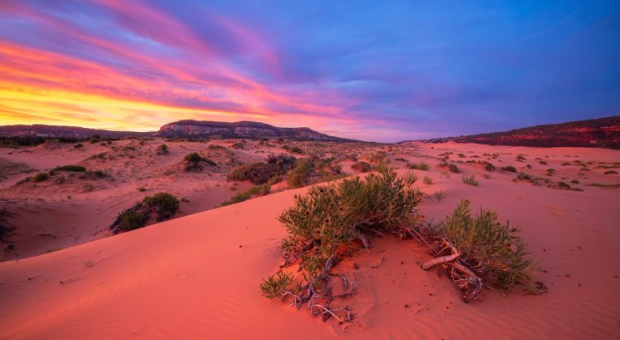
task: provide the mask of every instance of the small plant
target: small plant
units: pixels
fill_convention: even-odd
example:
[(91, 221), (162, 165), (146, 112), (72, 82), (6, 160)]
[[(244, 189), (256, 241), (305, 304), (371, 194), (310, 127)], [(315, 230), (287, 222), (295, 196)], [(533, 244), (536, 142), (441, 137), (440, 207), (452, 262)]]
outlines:
[(449, 171), (453, 173), (460, 173), (460, 170), (456, 164), (452, 163), (446, 163), (445, 161), (441, 163), (438, 166), (442, 168), (447, 168), (448, 170)]
[(486, 171), (492, 171), (496, 169), (496, 168), (492, 163), (485, 161), (482, 162), (482, 163)]
[(547, 169), (546, 174), (548, 176), (552, 176), (554, 175), (556, 171), (552, 168), (548, 168), (550, 169)]
[(296, 167), (290, 171), (289, 170), (288, 177), (288, 181), (287, 179), (288, 185), (292, 188), (297, 188), (302, 187), (307, 185), (308, 179), (310, 175), (314, 169), (314, 163), (309, 159), (300, 159), (297, 163)]
[(78, 143), (74, 145), (75, 150), (76, 149), (83, 148), (83, 144), (79, 143)]
[(267, 163), (262, 162), (250, 163), (246, 163), (233, 168), (227, 175), (227, 180), (238, 181), (248, 180), (254, 184), (262, 184), (267, 182), (271, 179), (285, 174), (296, 165), (296, 158), (294, 157), (283, 154), (278, 156), (269, 156)]
[(359, 161), (351, 165), (351, 168), (356, 171), (364, 173), (370, 171), (372, 167), (371, 164), (363, 161)]
[(216, 166), (217, 164), (213, 161), (209, 159), (203, 157), (196, 152), (188, 154), (184, 157), (185, 165), (184, 170), (187, 172), (192, 172), (192, 171), (196, 172), (204, 170), (202, 164), (206, 164), (209, 166)]
[(94, 262), (90, 260), (87, 261), (83, 264), (87, 267), (92, 267), (94, 266)]
[(605, 175), (614, 174), (618, 174), (618, 172), (613, 170), (609, 170), (604, 172)]
[(45, 181), (49, 178), (49, 174), (44, 172), (42, 172), (37, 174), (33, 177), (33, 181), (36, 182), (40, 182)]
[(118, 226), (115, 230), (114, 229), (115, 233), (129, 231), (144, 227), (148, 221), (148, 217), (136, 211), (129, 210), (125, 210), (118, 214), (117, 221)]
[(478, 186), (479, 182), (475, 179), (475, 175), (471, 174), (473, 175), (466, 175), (462, 176), (462, 179), (463, 183), (474, 186)]
[(516, 161), (521, 162), (522, 162), (527, 159), (524, 156), (520, 155), (519, 154), (516, 158)]
[(438, 257), (424, 264), (423, 268), (427, 270), (436, 265), (441, 265), (448, 275), (464, 293), (463, 299), (467, 302), (473, 299), (479, 299), (484, 286), (493, 286), (503, 290), (524, 289), (531, 293), (538, 293), (544, 290), (544, 285), (534, 282), (529, 274), (535, 267), (533, 261), (528, 258), (527, 244), (517, 235), (519, 228), (510, 226), (508, 222), (501, 224), (496, 213), (481, 209), (478, 215), (472, 217), (469, 200), (462, 200), (451, 215), (443, 223), (420, 228), (418, 234), (425, 244), (430, 245), (432, 253)]
[(516, 168), (513, 166), (505, 166), (507, 167), (502, 167), (501, 170), (509, 172), (517, 172)]
[(282, 271), (280, 271), (275, 274), (270, 276), (261, 283), (260, 286), (261, 291), (270, 299), (277, 298), (283, 298), (284, 293), (288, 290), (293, 281), (293, 275)]
[(66, 165), (62, 166), (58, 166), (53, 169), (52, 172), (66, 171), (67, 172), (86, 172), (86, 168), (82, 166), (74, 165)]
[(422, 162), (420, 163), (410, 163), (407, 165), (409, 169), (413, 169), (425, 171), (428, 171), (430, 168), (429, 164)]
[(414, 173), (409, 171), (407, 172), (401, 176), (405, 184), (409, 187), (410, 187), (418, 180), (418, 176)]
[(239, 193), (235, 195), (229, 199), (219, 204), (218, 207), (221, 207), (242, 202), (256, 196), (263, 196), (269, 193), (271, 188), (270, 183), (260, 184), (249, 189), (244, 192)]
[(538, 162), (540, 163), (538, 164), (543, 165), (547, 165), (548, 163), (546, 161), (542, 160)]
[(147, 189), (143, 187), (139, 187), (138, 186), (137, 191), (141, 192), (145, 192)]
[(162, 144), (158, 146), (156, 151), (157, 153), (157, 155), (165, 155), (169, 154), (169, 149), (167, 145), (166, 144)]
[(432, 196), (437, 202), (441, 202), (447, 195), (446, 191), (442, 190), (437, 190)]
[(431, 185), (433, 183), (433, 179), (429, 176), (424, 176), (423, 181), (423, 183), (427, 185)]

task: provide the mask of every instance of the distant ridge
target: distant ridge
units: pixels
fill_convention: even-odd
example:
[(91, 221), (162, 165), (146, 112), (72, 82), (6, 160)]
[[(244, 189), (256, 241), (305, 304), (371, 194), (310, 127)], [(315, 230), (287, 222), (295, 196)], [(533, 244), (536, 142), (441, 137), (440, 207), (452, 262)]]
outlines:
[(494, 145), (523, 146), (538, 147), (594, 147), (616, 149), (620, 149), (620, 116), (612, 116), (603, 118), (575, 121), (557, 124), (540, 125), (512, 130), (504, 132), (487, 133), (465, 136), (443, 138), (427, 140), (427, 142), (441, 142), (452, 141), (458, 143), (476, 143)]
[(340, 142), (348, 140), (320, 133), (305, 127), (295, 128), (282, 128), (258, 122), (243, 121), (231, 123), (223, 122), (187, 120), (177, 121), (163, 126), (158, 131), (148, 132), (116, 131), (66, 126), (36, 125), (18, 125), (0, 126), (0, 137), (33, 137), (78, 139), (89, 138), (95, 135), (105, 138), (123, 138), (131, 136), (152, 137), (185, 138), (247, 138), (251, 139), (268, 138), (279, 138), (305, 140), (333, 141)]

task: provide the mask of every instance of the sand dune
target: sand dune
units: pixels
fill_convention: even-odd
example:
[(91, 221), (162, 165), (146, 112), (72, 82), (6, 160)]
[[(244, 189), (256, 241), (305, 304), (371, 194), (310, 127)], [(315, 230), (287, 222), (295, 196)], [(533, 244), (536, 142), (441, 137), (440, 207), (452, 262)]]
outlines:
[[(259, 338), (298, 339), (334, 338), (371, 339), (383, 338), (406, 339), (417, 338), (616, 339), (620, 337), (620, 263), (614, 260), (620, 255), (617, 245), (620, 240), (620, 190), (582, 185), (590, 181), (617, 183), (617, 175), (603, 175), (594, 162), (618, 162), (620, 151), (570, 148), (544, 149), (495, 147), (473, 145), (422, 145), (401, 154), (409, 159), (426, 159), (435, 167), (438, 155), (447, 151), (467, 155), (499, 154), (493, 161), (496, 166), (512, 165), (540, 175), (549, 167), (557, 169), (554, 180), (579, 178), (584, 191), (566, 191), (514, 181), (515, 173), (494, 171), (485, 179), (485, 171), (473, 164), (458, 164), (463, 172), (476, 174), (481, 185), (474, 187), (462, 183), (460, 175), (443, 175), (433, 166), (429, 172), (414, 170), (419, 176), (427, 175), (435, 179), (432, 185), (419, 184), (423, 192), (447, 191), (444, 201), (426, 200), (420, 207), (427, 219), (441, 219), (450, 212), (461, 198), (470, 198), (475, 209), (481, 206), (498, 212), (501, 218), (521, 227), (523, 236), (540, 268), (533, 276), (549, 285), (549, 293), (537, 296), (523, 296), (522, 292), (485, 291), (483, 301), (466, 304), (461, 301), (459, 292), (447, 278), (421, 269), (420, 264), (430, 258), (425, 249), (413, 241), (400, 241), (390, 237), (372, 240), (373, 249), (343, 261), (337, 268), (356, 280), (356, 294), (340, 302), (353, 308), (354, 322), (340, 325), (333, 319), (324, 323), (288, 305), (262, 297), (257, 285), (280, 265), (279, 243), (286, 233), (277, 221), (277, 215), (293, 203), (293, 194), (305, 193), (305, 188), (278, 193), (230, 206), (191, 215), (141, 229), (35, 257), (0, 263), (0, 339), (168, 338), (253, 339)], [(590, 172), (579, 177), (579, 166), (561, 166), (573, 160), (592, 161)], [(515, 162), (515, 156), (522, 154), (526, 162)], [(541, 165), (534, 158), (546, 159), (547, 165)]]

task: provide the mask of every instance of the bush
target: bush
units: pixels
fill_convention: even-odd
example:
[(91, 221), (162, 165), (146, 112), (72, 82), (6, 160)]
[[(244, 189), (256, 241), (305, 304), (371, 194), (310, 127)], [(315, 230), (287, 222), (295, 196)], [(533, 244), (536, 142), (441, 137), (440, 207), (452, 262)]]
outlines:
[(164, 155), (169, 154), (169, 149), (167, 145), (166, 144), (162, 144), (157, 147), (157, 155)]
[(443, 190), (437, 190), (432, 196), (439, 202), (441, 202), (447, 195), (447, 193)]
[(73, 146), (75, 147), (73, 148), (78, 149), (83, 147), (83, 144), (79, 143), (78, 143)]
[(288, 185), (292, 188), (297, 188), (302, 187), (307, 185), (308, 179), (314, 170), (314, 166), (313, 162), (309, 159), (300, 159), (297, 163), (296, 167), (288, 173), (288, 181), (287, 179)]
[(363, 161), (360, 161), (353, 164), (352, 164), (351, 168), (356, 171), (364, 173), (370, 171), (372, 167), (371, 168), (371, 164)]
[(213, 161), (209, 159), (203, 157), (196, 152), (192, 153), (188, 154), (184, 157), (185, 165), (184, 170), (187, 172), (196, 171), (202, 171), (203, 169), (202, 163), (205, 163), (209, 166), (216, 166), (217, 164)]
[(492, 171), (496, 169), (496, 168), (492, 163), (485, 161), (482, 162), (482, 163), (486, 171)]
[(82, 166), (74, 165), (66, 165), (62, 166), (58, 166), (53, 169), (52, 172), (62, 171), (71, 172), (86, 172), (86, 168)]
[(512, 166), (505, 166), (507, 167), (502, 167), (501, 170), (511, 172), (517, 172), (516, 168)]
[(292, 146), (286, 145), (285, 146), (284, 144), (283, 149), (291, 153), (298, 154), (302, 154), (304, 153), (302, 149), (300, 147), (296, 146), (290, 147)]
[(422, 163), (411, 163), (407, 165), (409, 169), (415, 169), (420, 170), (427, 171), (431, 168), (430, 167), (427, 163), (420, 162)]
[(42, 172), (37, 174), (33, 177), (33, 181), (35, 182), (39, 182), (46, 181), (49, 177), (48, 173)]
[(277, 176), (281, 176), (285, 174), (295, 166), (296, 161), (295, 157), (282, 154), (278, 156), (269, 156), (267, 163), (260, 162), (243, 164), (232, 169), (227, 175), (227, 179), (233, 181), (241, 181), (248, 180), (255, 184), (262, 184)]
[(413, 185), (418, 179), (417, 175), (414, 174), (416, 173), (410, 172), (409, 171), (404, 174), (401, 177), (404, 183), (409, 187)]
[(453, 163), (449, 163), (451, 164), (448, 164), (448, 169), (451, 171), (449, 172), (456, 173), (460, 173), (460, 169)]
[(146, 196), (142, 201), (137, 203), (130, 208), (123, 210), (117, 217), (114, 223), (108, 227), (115, 233), (128, 231), (143, 227), (153, 218), (159, 222), (169, 219), (179, 210), (179, 200), (174, 196), (168, 193), (161, 192), (151, 196)]
[(174, 196), (168, 193), (161, 192), (151, 196), (147, 196), (143, 199), (142, 203), (146, 205), (151, 208), (155, 212), (157, 221), (160, 221), (171, 218), (179, 209), (179, 200)]
[(197, 163), (201, 161), (202, 161), (202, 156), (196, 152), (195, 152), (187, 154), (184, 158), (184, 161), (191, 163)]
[(429, 185), (433, 183), (433, 179), (432, 178), (428, 176), (424, 176), (423, 181), (424, 184)]
[[(528, 258), (527, 245), (517, 234), (519, 228), (510, 226), (508, 222), (500, 224), (497, 213), (481, 209), (477, 216), (472, 217), (469, 200), (462, 200), (452, 214), (431, 232), (435, 240), (443, 239), (458, 250), (461, 255), (454, 261), (465, 266), (481, 279), (483, 284), (489, 284), (501, 289), (510, 290), (521, 288), (533, 293), (539, 292), (529, 273), (534, 267), (533, 261)], [(480, 292), (466, 291), (465, 299), (477, 298)], [(446, 251), (450, 251), (450, 247), (440, 250), (435, 248), (437, 256), (447, 256)]]
[(474, 186), (478, 186), (478, 181), (476, 181), (475, 176), (475, 175), (471, 174), (473, 175), (466, 175), (462, 176), (462, 179), (463, 183)]
[(270, 299), (278, 297), (282, 297), (283, 293), (289, 288), (293, 281), (293, 276), (292, 274), (280, 271), (264, 280), (260, 285), (261, 291)]
[(125, 210), (118, 214), (117, 221), (118, 219), (119, 223), (116, 233), (121, 232), (129, 231), (140, 228), (144, 227), (148, 221), (148, 217), (138, 212), (130, 210)]
[(613, 170), (607, 170), (609, 171), (604, 172), (605, 175), (614, 174), (618, 174), (618, 172)]

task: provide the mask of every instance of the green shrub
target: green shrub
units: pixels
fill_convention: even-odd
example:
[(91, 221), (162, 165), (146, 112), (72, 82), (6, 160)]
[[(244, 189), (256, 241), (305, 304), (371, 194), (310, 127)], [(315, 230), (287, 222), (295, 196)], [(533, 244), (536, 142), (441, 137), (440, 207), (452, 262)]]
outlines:
[(298, 154), (302, 154), (304, 153), (302, 149), (300, 147), (296, 146), (290, 147), (292, 146), (286, 145), (285, 146), (284, 144), (283, 149), (291, 153)]
[[(522, 288), (534, 293), (538, 291), (535, 284), (529, 274), (534, 269), (534, 265), (531, 259), (527, 258), (527, 244), (517, 235), (519, 228), (510, 226), (508, 222), (501, 224), (498, 220), (498, 215), (494, 212), (481, 209), (479, 214), (474, 217), (471, 215), (470, 204), (469, 200), (462, 200), (452, 214), (446, 218), (445, 222), (441, 223), (434, 232), (441, 238), (444, 238), (460, 251), (459, 261), (470, 269), (486, 283), (507, 290)], [(439, 253), (436, 255), (441, 256), (446, 254)]]
[(313, 162), (309, 159), (300, 159), (297, 163), (296, 167), (288, 172), (288, 185), (292, 188), (297, 188), (302, 187), (307, 185), (308, 179), (314, 170), (314, 166)]
[(153, 218), (159, 222), (169, 219), (179, 210), (179, 200), (174, 196), (168, 193), (161, 192), (151, 196), (147, 196), (141, 201), (135, 204), (131, 207), (122, 211), (117, 217), (113, 224), (108, 227), (115, 233), (128, 231), (143, 227)]
[(62, 166), (58, 166), (53, 169), (52, 172), (64, 171), (69, 172), (86, 172), (86, 168), (82, 166), (74, 165), (66, 165)]
[(433, 179), (429, 176), (424, 176), (423, 181), (423, 183), (427, 185), (431, 185), (433, 183)]
[(505, 166), (507, 167), (502, 167), (501, 170), (511, 172), (517, 172), (516, 168), (513, 166)]
[(605, 175), (614, 174), (618, 174), (618, 172), (613, 170), (609, 170), (604, 172)]
[(83, 144), (79, 143), (78, 143), (74, 145), (75, 150), (76, 149), (83, 148)]
[(48, 173), (42, 172), (37, 174), (33, 177), (33, 181), (35, 182), (39, 182), (46, 181), (49, 177)]
[(486, 171), (492, 171), (496, 169), (496, 168), (492, 163), (485, 161), (482, 162), (482, 163)]
[(364, 173), (370, 171), (372, 167), (371, 164), (363, 161), (360, 161), (353, 164), (352, 164), (351, 168), (356, 171)]
[(443, 190), (438, 190), (432, 195), (435, 199), (436, 201), (441, 202), (447, 195), (447, 193)]
[(478, 186), (479, 182), (475, 179), (475, 175), (471, 174), (473, 175), (466, 175), (462, 176), (462, 179), (463, 183), (474, 186)]
[(148, 217), (138, 212), (127, 209), (118, 214), (117, 220), (119, 221), (118, 232), (122, 232), (129, 231), (140, 228), (144, 227), (148, 221)]
[(427, 171), (431, 168), (430, 167), (427, 163), (422, 162), (420, 163), (410, 163), (407, 165), (409, 169), (415, 169), (420, 170)]
[(207, 158), (203, 158), (201, 155), (196, 152), (188, 154), (184, 157), (185, 165), (184, 170), (187, 172), (195, 171), (197, 172), (203, 170), (203, 163), (209, 166), (216, 166), (217, 164), (213, 161)]
[[(372, 230), (399, 233), (403, 228), (412, 227), (418, 216), (413, 211), (422, 198), (418, 191), (406, 189), (405, 183), (392, 171), (388, 170), (378, 175), (370, 174), (364, 181), (359, 178), (345, 179), (340, 183), (322, 187), (311, 187), (306, 196), (295, 196), (295, 207), (288, 209), (280, 215), (279, 220), (287, 230), (289, 236), (283, 241), (282, 248), (286, 258), (303, 251), (300, 257), (304, 276), (309, 282), (322, 270), (331, 256), (341, 247), (350, 247), (355, 240), (366, 234), (370, 235)], [(307, 245), (312, 245), (309, 250)]]
[(418, 176), (414, 174), (416, 173), (410, 172), (409, 171), (404, 174), (401, 177), (405, 184), (409, 187), (413, 185), (418, 179)]
[(270, 299), (275, 298), (279, 298), (283, 297), (283, 293), (288, 290), (293, 281), (293, 276), (292, 274), (280, 271), (273, 275), (270, 276), (261, 283), (260, 288), (263, 293)]
[(193, 152), (188, 154), (184, 157), (184, 161), (193, 163), (197, 163), (201, 161), (202, 161), (202, 156), (196, 152)]
[(460, 169), (453, 163), (449, 163), (451, 164), (448, 164), (448, 169), (451, 171), (449, 172), (456, 173), (460, 173)]
[(147, 196), (143, 199), (142, 203), (146, 205), (151, 208), (155, 212), (157, 221), (160, 221), (168, 219), (174, 215), (179, 209), (179, 200), (174, 196), (168, 193), (161, 192), (151, 196)]
[(278, 156), (269, 156), (267, 163), (260, 162), (243, 164), (232, 169), (227, 175), (227, 179), (233, 181), (241, 181), (248, 180), (255, 184), (263, 184), (275, 177), (284, 175), (295, 166), (296, 161), (295, 157), (282, 154)]

